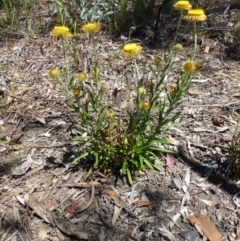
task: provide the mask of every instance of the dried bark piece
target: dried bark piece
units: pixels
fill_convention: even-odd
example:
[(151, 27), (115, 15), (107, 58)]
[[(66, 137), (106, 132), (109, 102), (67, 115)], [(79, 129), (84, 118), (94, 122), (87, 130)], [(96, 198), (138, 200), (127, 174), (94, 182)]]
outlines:
[(188, 220), (189, 220), (190, 223), (198, 227), (203, 233), (210, 241), (221, 241), (221, 236), (219, 232), (216, 228), (214, 224), (210, 221), (208, 219), (201, 217), (197, 217), (189, 216), (185, 218)]

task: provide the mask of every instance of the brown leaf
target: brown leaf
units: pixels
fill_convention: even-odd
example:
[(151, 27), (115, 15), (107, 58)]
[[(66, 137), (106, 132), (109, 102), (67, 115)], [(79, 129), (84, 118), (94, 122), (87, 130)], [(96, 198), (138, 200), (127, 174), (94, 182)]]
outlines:
[(112, 219), (112, 225), (114, 226), (115, 225), (120, 213), (122, 209), (122, 208), (116, 205), (114, 207), (114, 213)]
[(120, 205), (121, 201), (121, 199), (118, 194), (114, 191), (110, 189), (103, 189), (102, 192), (102, 194), (106, 194), (110, 196), (114, 201), (116, 205)]
[(201, 217), (197, 217), (189, 216), (185, 218), (191, 223), (191, 224), (196, 225), (200, 228), (206, 237), (211, 241), (221, 241), (221, 236), (219, 232), (216, 228), (214, 224), (210, 221), (208, 219)]
[(44, 222), (50, 223), (50, 222), (48, 218), (47, 213), (42, 204), (35, 199), (34, 197), (30, 197), (28, 201), (27, 202), (27, 203), (32, 210), (40, 217), (46, 221)]
[(132, 203), (138, 206), (148, 206), (152, 204), (152, 203), (148, 201), (138, 200)]

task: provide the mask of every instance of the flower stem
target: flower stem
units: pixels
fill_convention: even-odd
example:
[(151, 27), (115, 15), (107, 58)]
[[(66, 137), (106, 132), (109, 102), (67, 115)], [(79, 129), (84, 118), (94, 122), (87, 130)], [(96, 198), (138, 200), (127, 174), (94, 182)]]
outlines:
[(63, 56), (66, 63), (66, 67), (67, 77), (67, 81), (69, 81), (69, 66), (67, 57), (66, 52), (65, 43), (64, 42), (64, 38), (61, 37), (61, 41), (63, 48)]
[(177, 38), (179, 29), (183, 16), (183, 11), (180, 11), (180, 17), (178, 22), (176, 31), (175, 36), (173, 43), (173, 45), (175, 45)]
[(191, 60), (193, 60), (197, 49), (197, 37), (198, 39), (197, 26), (196, 21), (194, 21), (194, 50)]

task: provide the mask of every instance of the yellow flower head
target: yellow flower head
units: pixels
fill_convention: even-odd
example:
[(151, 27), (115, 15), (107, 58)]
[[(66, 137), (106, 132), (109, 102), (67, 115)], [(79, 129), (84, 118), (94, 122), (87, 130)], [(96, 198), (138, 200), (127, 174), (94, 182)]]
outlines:
[(84, 33), (95, 34), (100, 31), (101, 25), (99, 23), (95, 22), (91, 23), (88, 23), (82, 26), (81, 29)]
[(141, 96), (144, 95), (146, 95), (146, 89), (143, 87), (139, 87), (138, 91)]
[(59, 68), (50, 68), (49, 72), (48, 73), (49, 77), (54, 79), (59, 77), (60, 73), (60, 72)]
[(75, 75), (77, 79), (81, 82), (85, 81), (86, 79), (87, 81), (87, 77), (88, 78), (86, 73), (82, 72), (80, 72)]
[(141, 108), (145, 110), (151, 109), (150, 108), (150, 102), (145, 100), (141, 101)]
[(108, 110), (107, 113), (107, 117), (111, 119), (112, 118), (114, 117), (114, 111), (110, 110)]
[(187, 73), (190, 74), (196, 72), (198, 69), (195, 62), (191, 61), (192, 60), (189, 60), (185, 61), (182, 65), (182, 70)]
[(79, 90), (78, 89), (74, 89), (73, 92), (74, 97), (77, 98), (79, 95)]
[(174, 97), (176, 95), (177, 91), (177, 89), (175, 87), (171, 86), (169, 90), (171, 96)]
[(204, 13), (203, 9), (191, 9), (189, 10), (188, 11), (188, 12), (184, 17), (185, 20), (193, 22), (204, 21), (208, 18), (207, 17)]
[(73, 36), (70, 31), (68, 27), (62, 26), (55, 26), (51, 32), (50, 31), (50, 35), (58, 37), (71, 37)]
[(172, 6), (177, 10), (181, 10), (179, 11), (188, 10), (192, 8), (192, 7), (190, 3), (188, 2), (190, 1), (178, 1)]
[(176, 51), (180, 51), (184, 48), (183, 47), (181, 44), (177, 44), (173, 46), (173, 50), (174, 48)]
[(131, 58), (129, 59), (137, 57), (141, 52), (142, 51), (142, 47), (135, 43), (128, 43), (130, 44), (125, 44), (122, 50), (122, 55), (127, 58)]

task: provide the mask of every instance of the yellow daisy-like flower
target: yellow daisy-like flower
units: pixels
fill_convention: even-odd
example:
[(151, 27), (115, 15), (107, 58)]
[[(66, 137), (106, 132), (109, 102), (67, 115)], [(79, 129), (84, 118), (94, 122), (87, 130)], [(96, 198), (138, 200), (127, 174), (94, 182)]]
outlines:
[(85, 81), (85, 79), (86, 81), (88, 77), (86, 73), (82, 72), (81, 72), (79, 73), (78, 73), (75, 75), (77, 79), (81, 82)]
[(112, 118), (113, 118), (115, 114), (114, 115), (114, 111), (110, 110), (108, 110), (107, 113), (107, 117), (111, 119)]
[(198, 70), (197, 66), (195, 62), (190, 60), (185, 61), (182, 65), (182, 70), (187, 73), (190, 74), (196, 72)]
[(130, 44), (125, 44), (122, 50), (122, 55), (127, 58), (131, 58), (129, 59), (137, 57), (141, 52), (142, 51), (142, 47), (135, 43), (128, 43)]
[(193, 22), (204, 21), (208, 18), (207, 17), (204, 12), (203, 9), (191, 9), (189, 10), (188, 11), (188, 12), (184, 17), (185, 20)]
[(59, 77), (60, 73), (60, 72), (59, 68), (55, 68), (54, 67), (50, 68), (50, 69), (48, 73), (49, 77), (54, 79), (58, 77)]
[(150, 102), (148, 101), (144, 100), (142, 101), (141, 102), (141, 108), (146, 110), (150, 109)]
[(82, 26), (81, 29), (84, 33), (95, 34), (100, 31), (101, 25), (99, 23), (95, 22), (91, 23), (88, 23)]
[(50, 35), (58, 37), (71, 37), (73, 36), (70, 31), (68, 27), (62, 26), (55, 26), (51, 32), (50, 31)]
[(173, 46), (173, 50), (174, 48), (176, 51), (180, 51), (184, 48), (183, 47), (181, 44), (177, 44)]
[(178, 1), (172, 6), (177, 10), (181, 10), (179, 11), (188, 10), (192, 8), (192, 5), (188, 2), (190, 1)]

